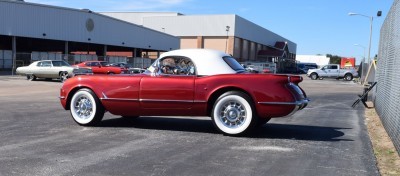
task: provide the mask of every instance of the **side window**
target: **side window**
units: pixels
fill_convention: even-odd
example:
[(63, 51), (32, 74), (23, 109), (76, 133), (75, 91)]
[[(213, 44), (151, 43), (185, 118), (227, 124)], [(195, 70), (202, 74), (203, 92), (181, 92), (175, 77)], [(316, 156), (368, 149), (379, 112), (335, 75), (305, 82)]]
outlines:
[(177, 57), (167, 57), (160, 60), (159, 65), (161, 73), (164, 74), (184, 75), (195, 75), (195, 66), (191, 60), (189, 58), (176, 56)]
[(84, 64), (87, 66), (91, 66), (91, 64), (92, 63), (88, 62)]
[(38, 62), (36, 66), (38, 67), (42, 67), (42, 62)]
[(55, 61), (52, 62), (52, 63), (54, 67), (61, 67), (61, 62)]
[(101, 65), (97, 62), (93, 62), (92, 61), (91, 66), (96, 67), (100, 66)]
[(51, 67), (52, 65), (50, 61), (43, 61), (42, 63), (42, 67)]
[(331, 65), (330, 64), (329, 69), (337, 69), (337, 65)]
[(160, 63), (160, 67), (161, 73), (166, 74), (174, 74), (174, 72), (177, 68), (175, 67), (177, 66), (175, 60), (176, 59), (172, 57), (169, 57), (162, 59)]

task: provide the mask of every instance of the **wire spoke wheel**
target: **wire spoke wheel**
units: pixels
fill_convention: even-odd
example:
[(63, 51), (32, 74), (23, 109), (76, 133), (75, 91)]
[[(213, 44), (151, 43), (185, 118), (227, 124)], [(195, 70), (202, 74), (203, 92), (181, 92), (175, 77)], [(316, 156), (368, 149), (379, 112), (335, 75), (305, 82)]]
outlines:
[(227, 92), (220, 96), (216, 101), (213, 108), (212, 113), (212, 117), (214, 124), (219, 130), (225, 134), (230, 135), (239, 135), (244, 133), (248, 131), (254, 126), (255, 120), (253, 112), (253, 107), (251, 99), (248, 95), (241, 92), (231, 91), (232, 92)]
[(224, 123), (224, 125), (230, 128), (236, 128), (242, 125), (244, 122), (246, 118), (246, 110), (245, 110), (243, 105), (239, 102), (233, 101), (229, 101), (231, 102), (227, 102), (219, 111), (220, 111), (220, 117), (219, 115), (220, 120)]
[(105, 110), (104, 109), (97, 97), (91, 90), (87, 89), (81, 89), (76, 92), (73, 96), (70, 103), (70, 110), (72, 118), (79, 124), (82, 125), (94, 125), (101, 121), (104, 115)]
[(93, 105), (91, 101), (90, 101), (88, 97), (84, 96), (80, 96), (74, 104), (75, 104), (75, 111), (77, 115), (78, 113), (78, 117), (82, 119), (86, 119), (90, 117), (90, 116), (93, 112)]

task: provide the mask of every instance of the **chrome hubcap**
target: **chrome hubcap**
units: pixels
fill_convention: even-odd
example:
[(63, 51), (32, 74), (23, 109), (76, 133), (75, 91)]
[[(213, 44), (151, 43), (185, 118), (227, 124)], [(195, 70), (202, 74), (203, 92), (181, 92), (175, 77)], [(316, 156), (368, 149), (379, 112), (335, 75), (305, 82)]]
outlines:
[(241, 104), (237, 102), (233, 101), (227, 103), (221, 108), (220, 113), (220, 119), (226, 127), (233, 128), (234, 128), (238, 127), (242, 125), (246, 119), (246, 112), (245, 107)]
[(93, 112), (93, 105), (89, 98), (85, 96), (82, 96), (78, 98), (77, 99), (74, 104), (76, 114), (77, 114), (79, 118), (84, 119), (86, 119), (90, 117)]
[(67, 78), (68, 74), (64, 72), (65, 73), (61, 73), (61, 81), (65, 81)]

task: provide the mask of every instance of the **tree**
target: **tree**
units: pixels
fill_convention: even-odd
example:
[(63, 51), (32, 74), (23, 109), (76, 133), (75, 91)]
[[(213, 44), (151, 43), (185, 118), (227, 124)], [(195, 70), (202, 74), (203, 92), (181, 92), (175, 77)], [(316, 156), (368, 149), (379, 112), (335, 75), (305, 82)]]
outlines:
[(330, 58), (330, 64), (340, 64), (341, 62), (341, 58), (343, 57), (339, 56), (330, 54), (328, 54), (325, 56)]

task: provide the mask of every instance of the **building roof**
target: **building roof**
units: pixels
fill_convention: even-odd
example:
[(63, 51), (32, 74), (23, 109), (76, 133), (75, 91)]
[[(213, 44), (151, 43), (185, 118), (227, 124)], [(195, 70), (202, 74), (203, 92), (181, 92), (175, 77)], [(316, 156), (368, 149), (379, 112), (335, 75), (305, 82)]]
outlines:
[(279, 49), (284, 50), (287, 45), (287, 42), (283, 42), (279, 41), (275, 43), (275, 47)]
[(265, 50), (261, 50), (258, 52), (258, 56), (276, 57), (283, 57), (284, 53), (284, 50), (280, 50), (273, 48), (269, 48), (269, 47)]
[(283, 57), (285, 53), (285, 49), (287, 48), (287, 42), (277, 41), (274, 46), (275, 47), (270, 46), (266, 46), (268, 47), (264, 50), (260, 50), (258, 53), (258, 56), (275, 57)]
[(32, 3), (17, 1), (8, 1), (0, 0), (0, 35), (56, 40), (87, 43), (136, 48), (142, 48), (156, 50), (162, 50), (167, 51), (179, 48), (180, 41), (177, 37), (152, 29), (108, 16), (93, 12), (87, 9), (75, 9)]

